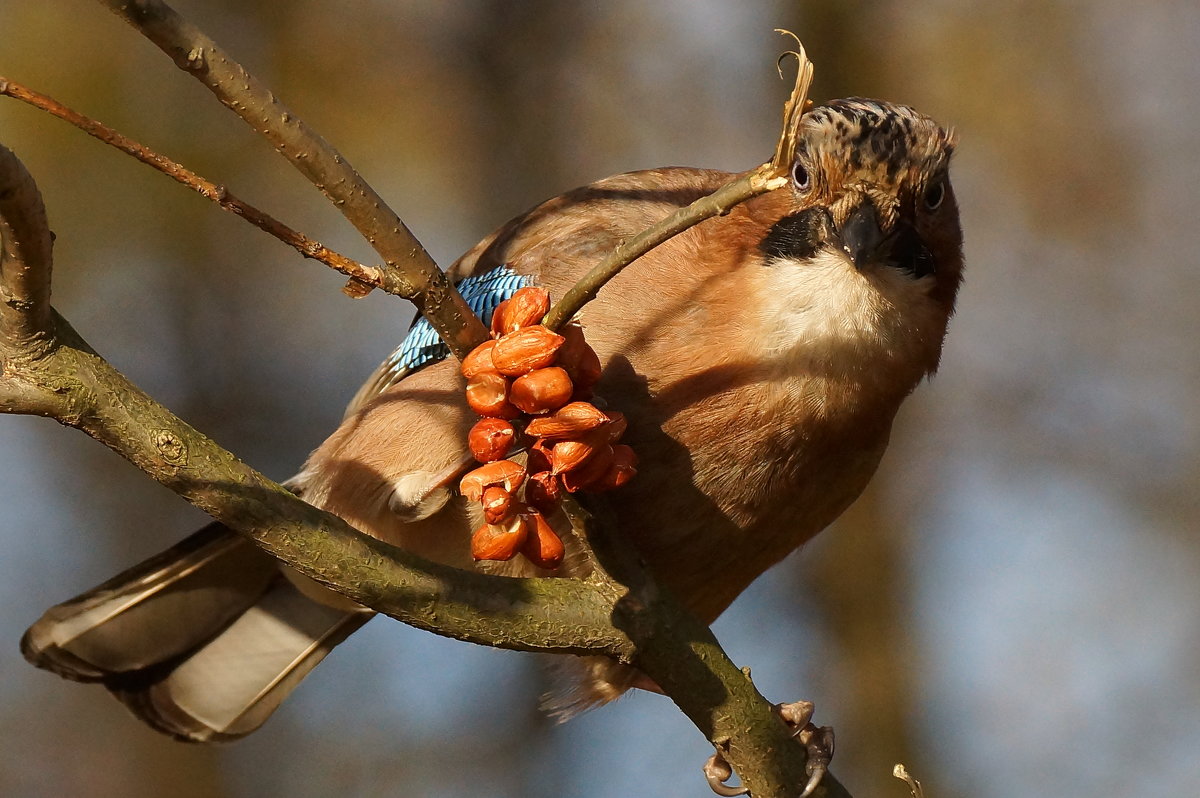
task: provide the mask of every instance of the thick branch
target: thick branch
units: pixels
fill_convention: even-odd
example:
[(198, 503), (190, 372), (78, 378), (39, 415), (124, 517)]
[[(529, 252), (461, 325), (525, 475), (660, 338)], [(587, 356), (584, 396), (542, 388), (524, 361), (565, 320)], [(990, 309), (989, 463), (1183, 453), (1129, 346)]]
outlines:
[(567, 579), (518, 579), (480, 574), (433, 563), (356, 531), (339, 518), (306, 503), (251, 468), (169, 412), (130, 382), (84, 343), (64, 319), (51, 314), (51, 348), (37, 359), (9, 358), (9, 346), (0, 347), (5, 369), (0, 384), (0, 411), (45, 414), (100, 441), (154, 479), (221, 522), (255, 540), (260, 546), (306, 575), (363, 604), (419, 628), (466, 641), (519, 650), (599, 654), (629, 660), (633, 645), (609, 620), (621, 592), (614, 587)]
[(12, 152), (0, 145), (0, 231), (4, 246), (0, 287), (0, 412), (40, 414), (81, 430), (123, 456), (143, 472), (300, 571), (365, 605), (422, 629), (473, 642), (521, 650), (601, 654), (629, 660), (633, 644), (610, 623), (612, 609), (621, 592), (614, 587), (564, 579), (512, 579), (469, 572), (429, 562), (356, 531), (339, 518), (307, 504), (245, 464), (159, 405), (94, 352), (49, 305), (52, 252), (44, 208), (35, 182)]
[[(148, 475), (305, 574), (366, 605), (419, 628), (473, 642), (522, 650), (605, 655), (638, 665), (668, 692), (707, 736), (722, 747), (758, 795), (786, 794), (782, 786), (803, 784), (803, 758), (771, 753), (795, 744), (748, 679), (724, 655), (710, 631), (674, 601), (658, 595), (647, 575), (623, 547), (601, 538), (596, 546), (606, 568), (603, 578), (582, 581), (570, 579), (515, 579), (471, 573), (432, 563), (357, 532), (336, 517), (312, 507), (252, 469), (161, 407), (91, 350), (59, 316), (50, 315), (54, 346), (43, 358), (6, 369), (0, 388), (0, 406), (19, 413), (21, 398), (39, 395), (38, 411), (80, 429), (116, 451)], [(49, 257), (19, 273), (26, 284), (47, 285)], [(4, 149), (0, 164), (24, 179), (34, 201), (36, 188), (15, 157)], [(607, 576), (615, 571), (629, 588)]]
[[(572, 502), (563, 503), (574, 528), (586, 537), (604, 575), (628, 587), (628, 592), (618, 600), (612, 622), (635, 642), (634, 665), (662, 688), (664, 692), (729, 761), (754, 796), (796, 796), (807, 781), (805, 754), (769, 703), (757, 690), (746, 672), (739, 670), (724, 652), (711, 630), (652, 580), (629, 549), (604, 531), (615, 526), (601, 497), (592, 496), (588, 502), (606, 523), (598, 524), (592, 514)], [(821, 798), (851, 798), (832, 774), (827, 774), (812, 795)]]
[[(592, 533), (587, 518), (579, 519), (605, 569), (598, 577), (584, 581), (569, 579), (515, 579), (471, 573), (432, 563), (357, 532), (336, 517), (312, 507), (252, 469), (158, 405), (90, 349), (63, 319), (45, 306), (48, 290), (33, 290), (26, 312), (45, 310), (49, 323), (37, 336), (50, 346), (38, 359), (10, 358), (12, 335), (0, 339), (4, 370), (0, 385), (0, 411), (43, 414), (80, 429), (116, 451), (148, 475), (305, 574), (359, 602), (419, 628), (471, 642), (521, 650), (604, 655), (635, 664), (656, 681), (721, 750), (759, 797), (794, 794), (804, 781), (802, 752), (747, 677), (727, 659), (709, 630), (669, 596), (661, 595), (631, 553), (617, 542)], [(13, 291), (13, 286), (49, 286), (49, 249), (17, 273), (6, 269), (0, 290)], [(44, 223), (34, 185), (11, 153), (2, 151), (0, 174), (25, 180), (30, 193), (17, 208)], [(843, 795), (835, 781), (827, 779), (818, 795)], [(15, 220), (3, 217), (6, 240)]]
[(332, 201), (388, 264), (397, 267), (389, 291), (414, 302), (458, 358), (463, 356), (487, 337), (487, 331), (401, 219), (343, 157), (209, 37), (160, 0), (100, 0), (165, 52), (177, 66), (205, 84), (217, 98), (266, 139)]

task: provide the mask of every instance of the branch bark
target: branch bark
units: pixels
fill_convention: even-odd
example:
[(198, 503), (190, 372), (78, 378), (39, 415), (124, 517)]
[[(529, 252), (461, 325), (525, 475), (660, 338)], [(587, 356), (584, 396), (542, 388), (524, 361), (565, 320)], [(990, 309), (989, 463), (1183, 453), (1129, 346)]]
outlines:
[(0, 235), (4, 243), (0, 263), (0, 341), (11, 348), (35, 350), (45, 342), (42, 334), (49, 326), (49, 302), (52, 256), (52, 239), (41, 197), (32, 177), (11, 151), (0, 145)]

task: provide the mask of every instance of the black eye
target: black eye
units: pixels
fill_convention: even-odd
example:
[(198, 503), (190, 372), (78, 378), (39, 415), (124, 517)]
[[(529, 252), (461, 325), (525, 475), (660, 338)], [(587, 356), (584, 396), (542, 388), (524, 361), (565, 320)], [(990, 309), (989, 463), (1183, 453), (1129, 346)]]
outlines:
[(945, 197), (945, 185), (943, 180), (938, 180), (927, 188), (924, 197), (924, 204), (927, 210), (932, 211), (936, 210), (942, 203)]
[(798, 159), (793, 165), (791, 173), (791, 179), (796, 189), (800, 191), (807, 191), (810, 186), (810, 176), (808, 170)]

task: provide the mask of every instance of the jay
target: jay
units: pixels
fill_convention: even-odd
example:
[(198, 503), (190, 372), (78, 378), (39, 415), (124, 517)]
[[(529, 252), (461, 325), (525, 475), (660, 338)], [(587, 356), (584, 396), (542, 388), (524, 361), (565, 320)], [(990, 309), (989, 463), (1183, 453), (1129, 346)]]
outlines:
[[(755, 578), (835, 520), (863, 490), (881, 459), (897, 409), (923, 378), (936, 370), (962, 273), (962, 234), (948, 170), (954, 144), (952, 133), (908, 106), (855, 98), (830, 102), (807, 111), (788, 184), (691, 228), (634, 261), (579, 314), (604, 369), (595, 394), (628, 419), (624, 438), (639, 454), (638, 475), (610, 495), (620, 530), (661, 583), (707, 623), (716, 618)], [(146, 723), (181, 740), (212, 741), (235, 739), (256, 729), (327, 653), (374, 614), (291, 571), (232, 531), (213, 523), (162, 554), (49, 611), (26, 632), (21, 648), (30, 662), (70, 679), (101, 682)], [(480, 524), (479, 507), (457, 493), (458, 478), (471, 461), (465, 438), (476, 418), (463, 399), (464, 379), (426, 322), (420, 321), (354, 397), (340, 426), (314, 451), (290, 485), (307, 501), (334, 513), (364, 532), (442, 563), (515, 575), (550, 575), (523, 560), (476, 563), (470, 553), (470, 534)], [(500, 228), (458, 259), (449, 275), (485, 322), (496, 305), (523, 285), (537, 284), (559, 298), (587, 269), (624, 240), (731, 179), (727, 172), (692, 168), (662, 168), (611, 177), (551, 199)], [(554, 708), (564, 715), (613, 699), (638, 682), (638, 672), (605, 658), (584, 658)], [(569, 549), (555, 575), (582, 576), (586, 560)]]

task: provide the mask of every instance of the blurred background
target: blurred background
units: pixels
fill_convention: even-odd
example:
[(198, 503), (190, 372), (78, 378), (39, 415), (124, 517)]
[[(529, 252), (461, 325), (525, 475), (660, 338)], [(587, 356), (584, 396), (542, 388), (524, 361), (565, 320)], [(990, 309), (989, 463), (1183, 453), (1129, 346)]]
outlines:
[[(181, 0), (175, 6), (240, 59), (359, 167), (444, 265), (500, 223), (547, 197), (608, 174), (673, 163), (743, 170), (771, 156), (787, 82), (775, 75), (781, 26), (798, 32), (816, 64), (815, 98), (872, 95), (912, 104), (959, 130), (954, 179), (962, 208), (969, 271), (938, 376), (905, 406), (882, 469), (868, 492), (833, 529), (759, 580), (715, 626), (729, 653), (773, 700), (810, 698), (839, 735), (834, 770), (856, 796), (907, 796), (890, 767), (903, 761), (934, 797), (1189, 795), (1200, 777), (1200, 281), (1197, 188), (1200, 184), (1200, 6), (1193, 2), (929, 2), (524, 2)], [(534, 708), (547, 683), (537, 658), (469, 646), (378, 619), (332, 655), (259, 733), (226, 748), (186, 747), (145, 730), (99, 688), (66, 683), (24, 664), (16, 641), (40, 612), (183, 537), (205, 518), (93, 441), (40, 418), (0, 417), (0, 794), (7, 796), (702, 796), (706, 742), (666, 699), (641, 693), (557, 727)], [(345, 299), (338, 276), (80, 132), (13, 101), (0, 101), (0, 136), (38, 179), (56, 235), (55, 305), (100, 352), (159, 400), (267, 474), (284, 479), (334, 426), (359, 382), (400, 339), (412, 310), (385, 296)], [(0, 70), (162, 151), (336, 249), (371, 262), (374, 255), (315, 190), (163, 55), (95, 2), (0, 0)]]

